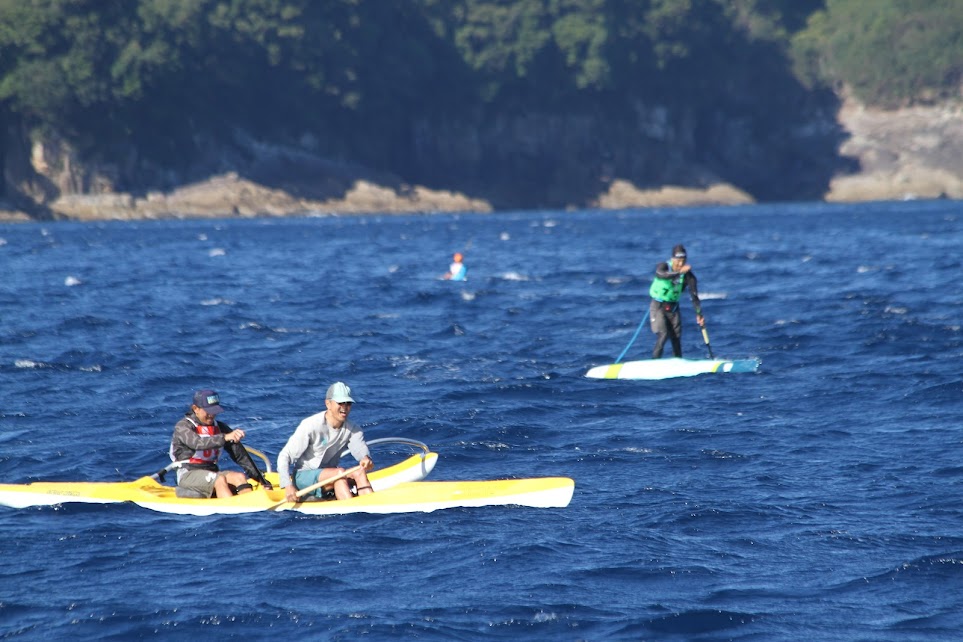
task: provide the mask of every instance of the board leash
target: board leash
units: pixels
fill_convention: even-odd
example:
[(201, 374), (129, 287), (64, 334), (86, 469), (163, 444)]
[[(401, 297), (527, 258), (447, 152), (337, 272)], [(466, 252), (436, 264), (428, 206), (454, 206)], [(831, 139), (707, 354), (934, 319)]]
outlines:
[(633, 344), (638, 336), (647, 319), (649, 315), (649, 310), (647, 309), (645, 314), (642, 320), (636, 330), (634, 334), (625, 348), (615, 361), (617, 365), (625, 355)]

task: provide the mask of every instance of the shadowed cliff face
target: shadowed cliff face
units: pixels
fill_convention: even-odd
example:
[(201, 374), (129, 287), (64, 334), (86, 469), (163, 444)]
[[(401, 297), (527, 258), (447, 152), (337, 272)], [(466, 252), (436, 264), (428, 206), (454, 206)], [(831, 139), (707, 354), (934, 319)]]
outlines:
[[(856, 164), (838, 153), (847, 136), (837, 122), (838, 96), (824, 89), (809, 90), (799, 83), (782, 48), (777, 43), (754, 39), (744, 32), (718, 28), (708, 38), (699, 33), (682, 33), (688, 54), (659, 68), (638, 68), (636, 78), (624, 71), (619, 91), (579, 92), (548, 100), (538, 93), (541, 88), (518, 89), (510, 108), (497, 110), (485, 104), (416, 120), (411, 129), (411, 147), (406, 156), (415, 162), (400, 172), (408, 180), (471, 192), (492, 201), (496, 207), (562, 207), (589, 203), (614, 180), (625, 180), (644, 190), (670, 185), (699, 189), (720, 182), (734, 186), (758, 201), (820, 200), (835, 175), (856, 170)], [(725, 24), (720, 16), (714, 25)]]
[[(416, 127), (420, 164), (407, 168), (407, 176), (435, 176), (419, 183), (357, 164), (335, 162), (293, 147), (265, 144), (239, 135), (231, 144), (205, 146), (206, 153), (195, 156), (195, 170), (178, 175), (168, 170), (164, 189), (126, 190), (110, 182), (122, 173), (116, 164), (83, 161), (59, 140), (44, 144), (9, 146), (5, 167), (8, 195), (0, 205), (0, 220), (24, 220), (22, 210), (39, 219), (155, 218), (177, 216), (240, 216), (297, 214), (307, 211), (349, 213), (439, 211), (486, 211), (518, 207), (635, 207), (743, 203), (759, 200), (758, 194), (819, 200), (852, 201), (940, 197), (963, 198), (963, 110), (950, 105), (885, 112), (848, 101), (833, 121), (795, 122), (792, 131), (775, 120), (772, 126), (786, 133), (773, 150), (754, 138), (752, 124), (711, 114), (706, 121), (691, 112), (676, 117), (668, 108), (635, 107), (632, 128), (616, 128), (612, 118), (539, 116), (494, 119), (488, 130), (437, 121)], [(717, 123), (702, 134), (696, 123)], [(761, 185), (754, 194), (738, 186)], [(478, 175), (466, 176), (466, 168), (476, 168)], [(700, 145), (704, 135), (713, 141)]]
[(644, 190), (668, 185), (702, 189), (717, 183), (729, 183), (759, 201), (819, 200), (835, 174), (856, 169), (854, 164), (838, 154), (846, 135), (834, 118), (835, 100), (824, 100), (824, 105), (771, 115), (755, 113), (735, 104), (722, 102), (708, 109), (634, 103), (616, 113), (610, 108), (566, 114), (538, 112), (484, 116), (447, 121), (419, 121), (414, 128), (413, 164), (402, 172), (406, 179), (416, 183), (470, 193), (491, 201), (497, 209), (543, 207), (583, 207), (594, 201), (615, 180), (625, 180)]
[[(101, 207), (124, 209), (140, 202), (143, 211), (163, 212), (162, 202), (189, 212), (190, 202), (169, 194), (200, 194), (198, 184), (208, 183), (219, 207), (202, 198), (201, 210), (227, 214), (257, 211), (259, 199), (266, 210), (277, 213), (310, 209), (359, 210), (347, 204), (359, 184), (378, 185), (394, 192), (397, 203), (382, 199), (371, 204), (387, 211), (410, 211), (419, 207), (447, 209), (446, 200), (410, 201), (415, 186), (464, 195), (456, 209), (591, 208), (616, 183), (631, 185), (640, 190), (656, 190), (667, 185), (701, 191), (721, 183), (730, 184), (756, 201), (820, 199), (844, 162), (837, 152), (843, 134), (835, 122), (773, 119), (763, 122), (721, 108), (705, 112), (636, 103), (621, 111), (571, 113), (465, 114), (462, 120), (420, 120), (412, 127), (411, 161), (397, 168), (370, 168), (358, 163), (332, 161), (296, 147), (262, 142), (240, 134), (230, 141), (208, 141), (191, 156), (190, 166), (164, 167), (141, 159), (123, 167), (111, 158), (84, 159), (59, 139), (34, 144), (28, 159), (26, 144), (8, 148), (7, 189), (30, 199), (38, 212), (72, 197), (71, 216)], [(230, 191), (240, 184), (208, 179), (229, 174), (259, 189), (242, 200), (230, 199)], [(137, 148), (113, 148), (120, 158), (142, 158)], [(117, 194), (131, 195), (127, 200), (114, 198)], [(100, 195), (101, 203), (86, 197)]]

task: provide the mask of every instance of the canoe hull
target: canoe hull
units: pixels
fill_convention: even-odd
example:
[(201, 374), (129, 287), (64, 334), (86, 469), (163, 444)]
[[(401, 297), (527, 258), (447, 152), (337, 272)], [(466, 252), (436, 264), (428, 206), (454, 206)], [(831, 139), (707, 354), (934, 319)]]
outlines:
[(538, 508), (562, 508), (570, 504), (574, 491), (574, 482), (571, 478), (555, 477), (474, 481), (423, 481), (400, 484), (385, 491), (341, 501), (309, 502), (283, 507), (278, 510), (291, 510), (314, 515), (335, 515), (355, 513), (374, 513), (381, 514), (423, 512), (431, 512), (444, 509), (490, 506), (518, 506)]
[(678, 358), (667, 358), (648, 360), (632, 361), (595, 367), (590, 369), (585, 376), (589, 378), (606, 379), (654, 380), (682, 377), (687, 377), (711, 373), (745, 373), (756, 372), (760, 364), (759, 359), (727, 360), (718, 359), (710, 360), (694, 360)]
[[(72, 503), (104, 504), (130, 502), (164, 512), (199, 515), (256, 512), (265, 510), (284, 499), (284, 493), (279, 487), (277, 472), (266, 473), (267, 478), (275, 486), (275, 490), (267, 491), (259, 488), (252, 492), (220, 500), (185, 498), (177, 497), (175, 487), (161, 484), (149, 476), (130, 482), (37, 482), (22, 485), (0, 484), (0, 505), (16, 508), (56, 505)], [(396, 485), (423, 479), (431, 472), (437, 461), (437, 453), (431, 452), (412, 456), (397, 464), (370, 473), (369, 478), (376, 493)]]
[[(544, 508), (568, 506), (574, 491), (574, 480), (556, 477), (478, 481), (450, 481), (428, 482), (420, 481), (433, 469), (437, 459), (436, 452), (424, 456), (416, 455), (395, 466), (372, 472), (369, 477), (376, 492), (346, 500), (290, 503), (284, 502), (284, 491), (279, 488), (269, 491), (262, 489), (224, 499), (197, 499), (176, 497), (174, 488), (147, 477), (130, 482), (108, 483), (86, 482), (38, 482), (22, 485), (0, 484), (0, 505), (16, 508), (57, 505), (70, 503), (107, 504), (128, 502), (158, 512), (200, 516), (243, 513), (292, 511), (313, 515), (338, 515), (356, 513), (374, 513), (379, 514), (425, 512), (451, 508), (508, 505)], [(276, 484), (276, 473), (268, 473), (268, 479)]]

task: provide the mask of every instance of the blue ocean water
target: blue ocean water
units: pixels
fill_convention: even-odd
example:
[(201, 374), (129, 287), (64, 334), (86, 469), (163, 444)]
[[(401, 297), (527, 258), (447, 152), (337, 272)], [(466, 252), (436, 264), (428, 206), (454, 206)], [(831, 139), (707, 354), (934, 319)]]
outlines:
[[(316, 517), (287, 513), (200, 518), (162, 514), (129, 505), (0, 510), (0, 639), (255, 639), (584, 640), (957, 640), (963, 627), (963, 449), (960, 432), (963, 204), (945, 201), (650, 210), (219, 220), (0, 225), (0, 482), (132, 480), (163, 467), (173, 425), (198, 387), (215, 387), (230, 410), (222, 418), (247, 432), (249, 445), (275, 456), (301, 418), (322, 409), (326, 385), (344, 379), (357, 394), (352, 416), (371, 437), (403, 436), (425, 441), (441, 455), (432, 480), (562, 475), (577, 482), (573, 502), (565, 509), (490, 507), (413, 514)], [(759, 373), (655, 381), (598, 381), (583, 377), (589, 367), (612, 362), (628, 344), (645, 313), (652, 270), (679, 241), (687, 246), (698, 279), (714, 355), (763, 360)], [(683, 303), (685, 357), (706, 356), (688, 301)], [(467, 283), (440, 280), (454, 251), (465, 254)], [(654, 338), (645, 328), (624, 359), (647, 358)]]

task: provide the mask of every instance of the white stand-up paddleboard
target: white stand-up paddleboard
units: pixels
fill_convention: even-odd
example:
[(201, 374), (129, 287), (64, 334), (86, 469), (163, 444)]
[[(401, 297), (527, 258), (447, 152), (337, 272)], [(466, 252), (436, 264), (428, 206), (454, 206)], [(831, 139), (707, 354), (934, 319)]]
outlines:
[(664, 358), (649, 360), (631, 361), (594, 367), (589, 370), (585, 376), (590, 378), (605, 379), (651, 380), (693, 376), (708, 373), (736, 373), (755, 372), (761, 363), (759, 359), (728, 360), (723, 359), (695, 360), (679, 358)]

